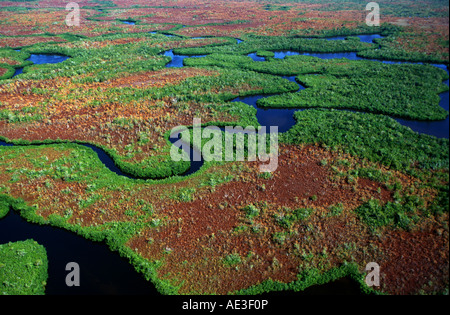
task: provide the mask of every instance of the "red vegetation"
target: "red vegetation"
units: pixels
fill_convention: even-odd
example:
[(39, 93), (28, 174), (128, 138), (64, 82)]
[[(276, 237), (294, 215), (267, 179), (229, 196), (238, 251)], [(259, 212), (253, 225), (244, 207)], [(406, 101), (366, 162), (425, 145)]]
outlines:
[(448, 284), (449, 270), (448, 231), (446, 232), (442, 229), (432, 229), (431, 231), (419, 232), (391, 231), (385, 238), (381, 245), (382, 250), (386, 253), (386, 259), (380, 265), (380, 271), (382, 287), (390, 294), (403, 295), (420, 294), (422, 289), (425, 292), (438, 292)]
[[(182, 287), (181, 292), (199, 291), (220, 294), (254, 285), (268, 279), (290, 282), (296, 279), (301, 258), (293, 252), (293, 245), (297, 244), (306, 251), (320, 251), (326, 246), (331, 252), (344, 242), (356, 241), (363, 247), (364, 236), (367, 232), (362, 224), (356, 221), (350, 211), (360, 205), (365, 198), (380, 198), (385, 201), (390, 199), (390, 193), (379, 184), (366, 180), (360, 180), (356, 191), (350, 185), (343, 183), (336, 185), (330, 180), (331, 174), (327, 167), (321, 166), (320, 161), (325, 158), (330, 158), (333, 154), (314, 146), (300, 147), (282, 146), (279, 166), (272, 179), (262, 179), (257, 176), (258, 171), (252, 169), (243, 177), (218, 187), (214, 191), (197, 195), (195, 200), (187, 203), (162, 204), (155, 207), (164, 211), (161, 215), (166, 215), (172, 219), (174, 223), (159, 230), (149, 229), (128, 244), (149, 260), (165, 258), (165, 265), (159, 269), (159, 277), (166, 278), (169, 272), (180, 281), (186, 280), (186, 285)], [(293, 229), (299, 232), (283, 245), (277, 244), (273, 239), (273, 234), (284, 230), (275, 224), (273, 215), (286, 208), (295, 209), (305, 207), (316, 209), (311, 218)], [(250, 204), (260, 205), (266, 203), (266, 208), (256, 220), (262, 233), (251, 232), (233, 233), (233, 229), (244, 223), (242, 208)], [(253, 256), (242, 268), (226, 267), (221, 260), (232, 251), (243, 257)], [(345, 209), (345, 218), (324, 218), (327, 208), (342, 201)], [(326, 238), (304, 240), (310, 233), (303, 228), (312, 221), (317, 228), (316, 233)], [(328, 259), (331, 268), (342, 262), (335, 255)], [(315, 202), (310, 199), (314, 194), (318, 197)], [(378, 187), (383, 190), (381, 194), (377, 192)], [(164, 254), (168, 249), (171, 254)], [(321, 218), (320, 222), (314, 222)]]
[(5, 68), (0, 67), (0, 76), (4, 75), (8, 70)]

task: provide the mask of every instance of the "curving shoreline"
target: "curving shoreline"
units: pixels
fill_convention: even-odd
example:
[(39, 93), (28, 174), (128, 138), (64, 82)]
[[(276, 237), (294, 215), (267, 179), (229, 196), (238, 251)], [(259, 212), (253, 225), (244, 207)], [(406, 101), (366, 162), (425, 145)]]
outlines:
[[(262, 119), (267, 119), (267, 123), (273, 123), (288, 129), (292, 126), (291, 123), (296, 124), (292, 114), (299, 110), (297, 109), (266, 109), (258, 108), (256, 104), (257, 99), (267, 97), (267, 95), (254, 95), (249, 97), (237, 98), (231, 101), (240, 101), (244, 102), (249, 105), (254, 106), (257, 110), (257, 116), (258, 120), (262, 125), (266, 125)], [(82, 144), (85, 146), (90, 148), (96, 152), (103, 163), (114, 172), (122, 176), (133, 178), (125, 174), (118, 168), (115, 165), (112, 159), (108, 156), (104, 150), (95, 146), (87, 144)], [(184, 175), (188, 175), (194, 173), (196, 168), (193, 167)], [(286, 79), (295, 82), (295, 77), (283, 77)], [(12, 146), (14, 144), (9, 144), (5, 142), (0, 142), (0, 145)], [(275, 115), (278, 115), (279, 122), (274, 122)], [(302, 90), (302, 86), (299, 83), (299, 89), (296, 93), (300, 92)], [(180, 58), (182, 63), (184, 58)], [(114, 267), (112, 270), (117, 271)], [(109, 162), (104, 162), (103, 159)], [(89, 242), (88, 246), (92, 245)], [(24, 228), (28, 230), (28, 227)], [(112, 279), (108, 279), (107, 281)], [(140, 276), (139, 274), (136, 275)]]
[[(304, 109), (294, 108), (262, 108), (257, 106), (257, 100), (271, 96), (259, 94), (243, 97), (237, 97), (230, 102), (242, 102), (257, 109), (256, 117), (261, 126), (277, 126), (279, 132), (286, 132), (296, 124), (294, 117), (294, 113)], [(446, 120), (429, 122), (402, 119), (398, 118), (393, 118), (399, 123), (417, 132), (423, 133), (442, 138), (449, 138), (449, 116)], [(325, 59), (340, 58), (346, 58), (352, 60), (369, 60), (391, 64), (424, 64), (420, 62), (415, 63), (407, 62), (383, 60), (368, 59), (357, 56), (356, 52), (326, 54), (328, 53), (301, 53), (293, 51), (276, 51), (274, 58), (282, 59), (290, 55), (305, 55), (317, 57)], [(90, 144), (81, 144), (95, 151), (103, 164), (110, 170), (118, 175), (133, 179), (146, 179), (144, 178), (137, 178), (125, 173), (117, 167), (112, 158), (100, 147)], [(28, 60), (36, 64), (57, 63), (67, 60), (70, 57), (53, 54), (32, 54)], [(207, 55), (198, 55), (192, 56), (175, 54), (172, 50), (168, 50), (160, 54), (171, 57), (171, 61), (166, 64), (166, 68), (175, 67), (184, 67), (184, 59), (189, 58), (201, 58)], [(198, 162), (191, 161), (191, 167), (183, 174), (178, 176), (186, 176), (191, 175), (200, 169), (204, 163), (204, 159)], [(440, 94), (440, 106), (448, 110), (449, 91)], [(359, 35), (360, 39), (368, 43), (373, 42), (377, 38), (383, 38), (378, 34), (371, 35)], [(299, 88), (295, 93), (299, 93), (306, 88), (300, 84), (295, 80), (296, 76), (285, 76), (279, 75), (279, 77), (286, 79), (297, 84)], [(264, 62), (266, 58), (257, 56), (256, 53), (248, 54), (256, 62)], [(432, 65), (445, 70), (449, 73), (447, 65), (433, 64)], [(332, 37), (324, 39), (329, 40), (342, 40), (344, 37)], [(3, 141), (0, 141), (0, 146), (11, 145)], [(449, 79), (444, 82), (449, 85)], [(191, 146), (191, 152), (195, 151)], [(238, 40), (239, 44), (243, 40)]]

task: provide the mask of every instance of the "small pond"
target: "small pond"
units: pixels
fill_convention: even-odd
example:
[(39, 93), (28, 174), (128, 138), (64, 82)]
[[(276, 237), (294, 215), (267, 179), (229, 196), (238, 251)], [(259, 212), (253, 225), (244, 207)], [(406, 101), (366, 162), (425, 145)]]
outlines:
[[(26, 59), (26, 61), (30, 61), (34, 64), (55, 64), (60, 63), (70, 58), (70, 57), (58, 54), (31, 54), (29, 58)], [(14, 77), (22, 73), (23, 73), (23, 67), (21, 68), (17, 68), (13, 76)], [(21, 50), (16, 50), (19, 51)]]
[[(105, 244), (92, 242), (69, 231), (48, 226), (44, 226), (28, 223), (13, 210), (6, 217), (0, 220), (0, 244), (18, 240), (33, 239), (46, 247), (49, 259), (49, 276), (46, 294), (52, 295), (63, 294), (114, 294), (118, 295), (133, 294), (158, 295), (153, 286), (146, 281), (141, 275), (134, 271), (133, 267), (116, 253), (110, 251)], [(241, 101), (256, 108), (258, 122), (264, 126), (279, 126), (279, 132), (284, 132), (290, 129), (295, 123), (293, 115), (298, 109), (263, 109), (256, 106), (257, 100), (269, 95), (256, 95), (252, 96), (235, 98), (233, 102)], [(300, 293), (286, 292), (274, 292), (266, 295), (274, 295), (349, 294), (356, 295), (361, 294), (358, 285), (351, 280), (344, 278), (328, 284), (312, 287)], [(449, 128), (448, 118), (444, 121), (434, 122), (421, 122), (396, 119), (401, 123), (410, 127), (416, 131), (448, 138)], [(65, 278), (67, 274), (65, 267), (68, 262), (76, 262), (80, 265), (81, 275), (81, 287), (66, 287)], [(35, 64), (58, 63), (68, 59), (67, 56), (56, 55), (32, 54), (29, 59)], [(84, 144), (96, 152), (103, 163), (112, 171), (120, 175), (130, 177), (117, 168), (111, 158), (102, 150), (93, 145)], [(165, 66), (170, 67), (183, 67), (183, 59), (190, 57), (200, 58), (205, 56), (183, 56), (174, 54), (172, 49), (163, 53), (164, 56), (169, 56), (173, 59)], [(362, 59), (354, 53), (340, 53), (336, 54), (304, 54), (328, 59), (335, 58), (346, 58), (354, 60)], [(198, 162), (192, 162), (189, 170), (185, 175), (189, 175), (198, 171), (203, 164), (202, 160)], [(441, 106), (448, 111), (449, 93), (441, 93)], [(300, 53), (288, 51), (275, 52), (275, 58), (283, 58)], [(361, 41), (372, 42), (374, 38), (380, 38), (380, 35), (359, 35)], [(295, 76), (281, 76), (286, 79), (296, 83)], [(334, 37), (327, 40), (342, 40), (346, 38)], [(444, 65), (434, 65), (444, 69), (448, 72), (448, 68)], [(23, 69), (17, 69), (15, 75), (21, 74)], [(0, 141), (0, 146), (9, 146), (11, 145)], [(298, 83), (300, 93), (305, 88)], [(252, 58), (263, 58), (251, 53)], [(127, 24), (135, 24), (135, 22), (121, 21)], [(196, 151), (190, 150), (192, 159)], [(388, 63), (401, 63), (399, 62), (381, 61)], [(177, 139), (169, 139), (173, 144)], [(243, 40), (237, 39), (238, 45)], [(449, 84), (448, 80), (444, 83)]]

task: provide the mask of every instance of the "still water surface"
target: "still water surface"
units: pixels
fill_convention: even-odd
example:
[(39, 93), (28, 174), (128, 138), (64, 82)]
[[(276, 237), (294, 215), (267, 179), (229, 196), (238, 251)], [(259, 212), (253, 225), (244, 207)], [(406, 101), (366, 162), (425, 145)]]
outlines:
[[(136, 272), (130, 264), (116, 253), (110, 251), (105, 244), (92, 242), (69, 231), (48, 226), (44, 226), (28, 223), (13, 210), (0, 222), (0, 243), (23, 240), (31, 238), (46, 247), (49, 259), (49, 278), (45, 293), (50, 295), (65, 294), (115, 294), (119, 295), (132, 294), (159, 295), (155, 289)], [(243, 102), (256, 108), (259, 123), (264, 126), (279, 126), (279, 132), (284, 132), (290, 129), (295, 123), (293, 115), (298, 109), (261, 109), (256, 106), (256, 101), (268, 95), (255, 95), (246, 97), (239, 97), (233, 100)], [(299, 294), (360, 294), (358, 284), (348, 279), (342, 279), (331, 283), (320, 286), (315, 286)], [(448, 138), (448, 117), (445, 121), (435, 122), (421, 122), (396, 119), (401, 123), (410, 127), (416, 131)], [(81, 269), (81, 287), (66, 287), (65, 278), (68, 273), (65, 269), (66, 264), (73, 261), (77, 262)], [(41, 54), (34, 54), (28, 59), (35, 64), (58, 63), (68, 59), (68, 56)], [(98, 154), (100, 160), (112, 171), (120, 175), (130, 177), (117, 168), (112, 159), (102, 150), (94, 146), (85, 144)], [(183, 59), (190, 57), (200, 58), (205, 56), (183, 56), (174, 54), (171, 49), (163, 54), (172, 58), (166, 67), (183, 67)], [(353, 60), (362, 60), (355, 53), (317, 54), (303, 54), (323, 58), (347, 58)], [(301, 54), (293, 51), (275, 51), (275, 58), (283, 58), (287, 56)], [(449, 92), (441, 93), (441, 106), (448, 111)], [(185, 175), (193, 174), (202, 166), (203, 161), (192, 163), (190, 170)], [(376, 35), (364, 35), (360, 37), (362, 41), (369, 42), (382, 36)], [(256, 61), (262, 62), (266, 59), (255, 54), (249, 54)], [(283, 78), (295, 82), (295, 76), (284, 76)], [(16, 69), (14, 76), (22, 73), (23, 69)], [(444, 65), (434, 65), (444, 69), (448, 72), (448, 68)], [(327, 40), (341, 40), (346, 38), (334, 37)], [(0, 145), (7, 146), (11, 145), (0, 141)], [(299, 84), (299, 93), (305, 88)], [(380, 61), (388, 63), (400, 63), (402, 62)], [(238, 44), (243, 41), (237, 38)], [(286, 294), (285, 293), (270, 293), (272, 294)], [(449, 84), (448, 80), (444, 83)]]

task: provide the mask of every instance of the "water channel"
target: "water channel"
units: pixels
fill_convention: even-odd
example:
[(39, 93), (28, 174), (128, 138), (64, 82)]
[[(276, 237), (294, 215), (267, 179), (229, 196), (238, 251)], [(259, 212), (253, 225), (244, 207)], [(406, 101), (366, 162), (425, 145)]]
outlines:
[[(32, 238), (46, 247), (49, 259), (49, 278), (45, 293), (50, 295), (65, 294), (115, 294), (119, 295), (132, 294), (159, 295), (153, 286), (143, 279), (142, 275), (138, 274), (128, 262), (116, 253), (109, 250), (105, 244), (92, 242), (65, 230), (48, 226), (42, 226), (28, 223), (14, 211), (10, 211), (6, 217), (0, 220), (0, 244)], [(243, 102), (256, 108), (258, 122), (263, 126), (279, 126), (279, 132), (284, 132), (290, 129), (295, 123), (293, 115), (298, 109), (266, 109), (258, 108), (256, 104), (258, 100), (268, 95), (254, 95), (245, 97), (237, 97), (231, 102)], [(360, 294), (357, 283), (345, 278), (328, 284), (312, 287), (299, 294)], [(448, 138), (449, 125), (449, 117), (445, 121), (433, 122), (424, 122), (395, 119), (418, 132), (426, 133), (434, 136)], [(66, 264), (73, 261), (79, 263), (82, 275), (80, 287), (67, 287), (65, 283), (65, 277), (67, 273), (65, 269)], [(92, 145), (83, 144), (95, 151), (98, 155), (100, 160), (112, 171), (120, 175), (130, 177), (119, 169), (111, 158), (101, 149)], [(35, 64), (58, 63), (68, 59), (66, 56), (56, 55), (32, 54), (29, 59)], [(174, 54), (172, 50), (162, 53), (172, 58), (166, 67), (183, 67), (183, 59), (195, 57), (200, 58), (205, 56), (183, 56)], [(337, 54), (303, 54), (323, 58), (347, 58), (353, 60), (361, 60), (355, 53), (339, 53)], [(448, 111), (449, 92), (441, 93), (441, 100), (440, 105)], [(289, 51), (277, 51), (274, 58), (282, 58), (301, 53)], [(190, 169), (185, 175), (193, 174), (202, 166), (203, 161), (192, 163)], [(381, 35), (365, 35), (359, 36), (362, 41), (371, 42)], [(283, 78), (296, 83), (295, 76), (282, 76)], [(264, 58), (249, 54), (256, 61), (263, 62)], [(344, 40), (346, 37), (334, 37), (327, 40)], [(11, 144), (0, 141), (0, 146), (11, 146)], [(24, 69), (17, 69), (14, 76), (19, 75)], [(448, 72), (448, 68), (444, 65), (434, 65), (444, 69)], [(305, 88), (299, 84), (298, 94)], [(387, 63), (399, 63), (401, 62), (381, 61)], [(190, 150), (191, 156), (197, 152)], [(237, 38), (238, 43), (243, 41)], [(448, 80), (444, 83), (449, 84)]]

